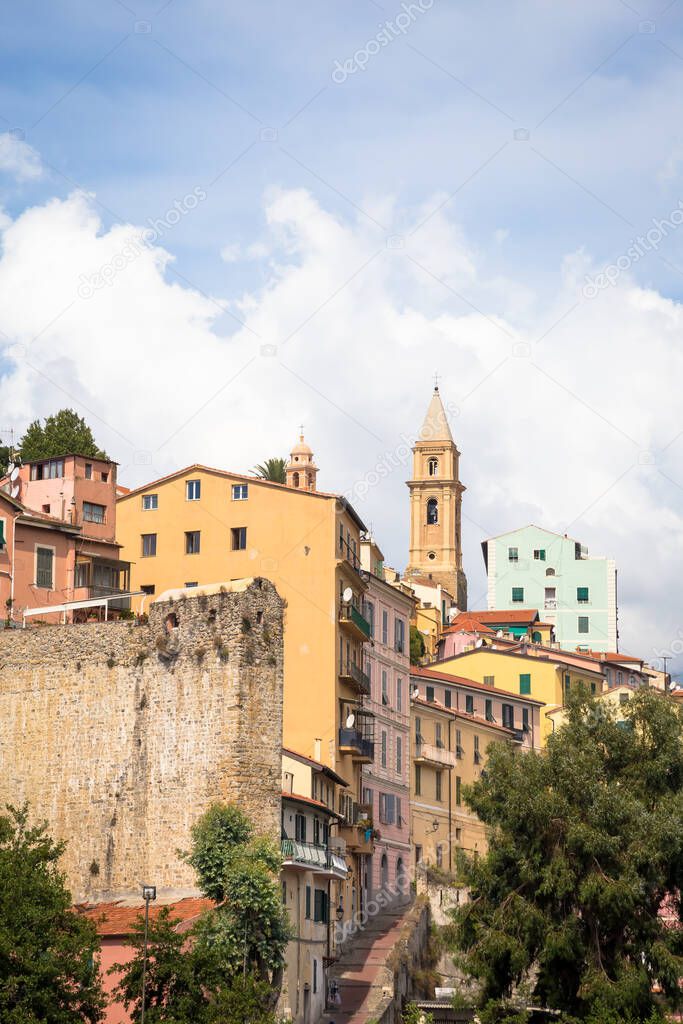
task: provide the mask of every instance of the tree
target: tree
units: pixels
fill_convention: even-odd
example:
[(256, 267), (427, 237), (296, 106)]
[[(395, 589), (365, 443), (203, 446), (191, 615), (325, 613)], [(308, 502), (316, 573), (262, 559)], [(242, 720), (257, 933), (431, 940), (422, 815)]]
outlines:
[[(145, 1021), (155, 1024), (275, 1024), (274, 1009), (279, 995), (289, 930), (277, 879), (281, 863), (280, 854), (269, 841), (255, 836), (249, 820), (235, 805), (213, 804), (192, 829), (192, 852), (183, 855), (196, 871), (201, 890), (216, 906), (201, 917), (188, 932), (179, 933), (167, 907), (149, 926)], [(115, 997), (131, 1009), (134, 1022), (140, 1018), (144, 935), (144, 920), (140, 918), (131, 941), (136, 954), (129, 963), (111, 968), (122, 974)]]
[(286, 470), (287, 460), (283, 458), (275, 457), (266, 460), (263, 464), (259, 464), (254, 467), (253, 471), (257, 477), (265, 480), (282, 484), (286, 484)]
[(679, 979), (683, 976), (683, 930), (667, 926), (660, 913), (664, 902), (677, 921), (682, 922), (681, 893), (683, 886), (683, 776), (682, 713), (667, 696), (644, 690), (634, 695), (618, 716), (583, 691), (568, 699), (567, 724), (548, 739), (546, 750), (523, 754), (508, 745), (491, 745), (483, 777), (464, 791), (466, 801), (490, 830), (489, 852), (478, 860), (465, 857), (460, 867), (472, 901), (454, 911), (450, 938), (465, 971), (481, 980), (486, 1021), (521, 1019), (509, 1006), (518, 986), (527, 986), (531, 1001), (563, 1012), (562, 1020), (612, 1024), (660, 1019), (652, 988), (656, 980), (672, 1008), (680, 1001)]
[(91, 430), (83, 418), (71, 409), (62, 409), (54, 415), (46, 417), (42, 426), (39, 420), (34, 420), (28, 427), (20, 442), (19, 449), (23, 462), (53, 458), (69, 454), (78, 454), (94, 458), (106, 459), (107, 455), (97, 445)]
[(29, 826), (27, 805), (17, 808), (8, 805), (0, 820), (0, 1020), (5, 1024), (82, 1024), (103, 1019), (104, 1000), (99, 979), (99, 942), (94, 924), (70, 910), (73, 902), (57, 865), (65, 845), (53, 841), (47, 833), (47, 824)]
[(11, 460), (11, 448), (8, 446), (0, 445), (0, 478), (6, 475), (9, 464)]
[(410, 662), (415, 665), (420, 664), (425, 652), (425, 642), (423, 636), (416, 625), (410, 625)]

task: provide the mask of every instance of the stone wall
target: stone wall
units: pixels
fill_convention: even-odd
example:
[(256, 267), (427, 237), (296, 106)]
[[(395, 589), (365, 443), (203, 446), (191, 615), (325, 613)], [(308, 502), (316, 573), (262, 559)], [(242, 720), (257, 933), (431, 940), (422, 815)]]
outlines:
[(62, 865), (75, 900), (99, 900), (138, 892), (142, 881), (157, 885), (161, 896), (194, 891), (194, 875), (176, 851), (188, 848), (190, 826), (214, 799), (236, 801), (253, 820), (257, 829), (279, 840), (280, 813), (283, 668), (283, 602), (269, 580), (256, 579), (178, 593), (175, 599), (151, 604), (148, 623), (115, 622), (83, 625), (40, 626), (22, 631), (0, 631), (0, 807), (29, 800), (32, 819), (46, 819), (53, 835), (68, 842)]

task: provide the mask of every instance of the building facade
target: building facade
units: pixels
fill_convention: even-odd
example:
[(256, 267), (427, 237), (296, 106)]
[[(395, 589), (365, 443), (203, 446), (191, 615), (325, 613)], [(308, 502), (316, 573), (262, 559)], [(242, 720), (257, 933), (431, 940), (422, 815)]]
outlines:
[(467, 607), (467, 581), (462, 567), (461, 516), (462, 496), (465, 489), (459, 478), (459, 452), (453, 439), (438, 388), (435, 387), (426, 416), (413, 450), (413, 466), (412, 479), (408, 481), (410, 496), (410, 526), (409, 563), (405, 573), (408, 580), (422, 578), (439, 583), (453, 596), (460, 611)]
[[(59, 458), (26, 463), (12, 477), (0, 481), (0, 605), (7, 618), (20, 622), (24, 611), (126, 592), (129, 584), (129, 565), (120, 558), (120, 547), (116, 539), (116, 463), (75, 455), (66, 455)], [(58, 621), (63, 614), (42, 616), (49, 621)]]
[(410, 651), (409, 626), (415, 601), (409, 589), (385, 582), (382, 552), (373, 540), (362, 542), (361, 557), (363, 569), (367, 573), (368, 587), (365, 599), (366, 616), (370, 624), (370, 641), (365, 650), (365, 670), (370, 680), (371, 689), (369, 706), (374, 716), (375, 734), (375, 760), (363, 767), (363, 804), (370, 806), (378, 834), (373, 855), (367, 866), (365, 885), (369, 899), (381, 889), (391, 893), (407, 883), (410, 854), (409, 803), (409, 780), (410, 708), (409, 697)]
[(369, 706), (370, 684), (362, 664), (371, 629), (363, 611), (367, 582), (360, 563), (360, 538), (365, 526), (344, 497), (317, 491), (312, 452), (301, 439), (292, 451), (289, 466), (298, 465), (306, 475), (289, 486), (195, 464), (119, 497), (118, 505), (119, 535), (131, 567), (131, 587), (151, 595), (174, 586), (190, 587), (259, 573), (270, 578), (287, 603), (284, 649), (284, 742), (287, 748), (320, 761), (348, 783), (337, 809), (343, 818), (336, 835), (345, 842), (349, 868), (349, 895), (343, 910), (349, 920), (361, 907), (367, 858), (373, 853), (372, 823), (362, 805), (361, 767), (375, 759), (374, 722)]
[(561, 647), (570, 650), (579, 647), (596, 651), (618, 651), (617, 604), (617, 572), (615, 562), (609, 558), (589, 556), (587, 548), (577, 540), (531, 525), (498, 536), (482, 543), (488, 579), (488, 608), (495, 609), (534, 608), (554, 627), (555, 638)]

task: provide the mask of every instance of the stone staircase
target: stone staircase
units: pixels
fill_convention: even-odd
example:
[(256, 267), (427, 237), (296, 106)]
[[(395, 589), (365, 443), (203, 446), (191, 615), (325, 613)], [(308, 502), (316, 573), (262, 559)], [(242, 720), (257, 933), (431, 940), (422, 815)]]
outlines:
[(342, 1002), (340, 1006), (325, 1012), (320, 1019), (319, 1024), (364, 1024), (378, 1018), (378, 1009), (388, 994), (393, 995), (393, 968), (387, 968), (387, 960), (398, 941), (411, 908), (409, 904), (387, 910), (368, 921), (363, 929), (358, 931), (337, 963), (330, 969), (329, 978), (337, 981)]

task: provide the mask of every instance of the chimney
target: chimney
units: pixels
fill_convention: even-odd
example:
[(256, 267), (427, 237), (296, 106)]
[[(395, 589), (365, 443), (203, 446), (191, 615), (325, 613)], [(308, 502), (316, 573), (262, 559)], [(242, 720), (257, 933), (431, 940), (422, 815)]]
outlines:
[(321, 761), (321, 738), (316, 738), (314, 741), (314, 760)]

